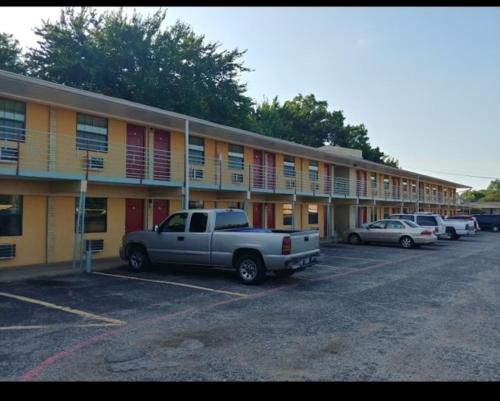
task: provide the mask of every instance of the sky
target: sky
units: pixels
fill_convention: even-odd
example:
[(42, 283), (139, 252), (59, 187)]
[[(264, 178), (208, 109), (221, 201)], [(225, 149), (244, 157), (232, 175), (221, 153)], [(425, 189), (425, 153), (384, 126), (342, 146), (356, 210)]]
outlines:
[[(300, 94), (315, 94), (317, 99), (326, 100), (332, 110), (342, 110), (349, 124), (366, 124), (371, 144), (399, 161), (402, 168), (468, 185), (476, 189), (485, 188), (493, 178), (500, 178), (500, 8), (444, 7), (168, 7), (166, 23), (170, 24), (178, 20), (189, 24), (197, 34), (204, 34), (207, 40), (221, 43), (220, 49), (247, 49), (243, 61), (252, 71), (242, 74), (241, 81), (247, 83), (248, 94), (258, 102), (278, 96), (281, 102)], [(37, 46), (33, 28), (41, 25), (41, 19), (53, 20), (59, 16), (60, 7), (0, 7), (0, 31), (12, 33), (24, 48)], [(145, 15), (155, 12), (159, 7), (136, 7), (137, 11)], [(134, 8), (123, 8), (129, 14)]]

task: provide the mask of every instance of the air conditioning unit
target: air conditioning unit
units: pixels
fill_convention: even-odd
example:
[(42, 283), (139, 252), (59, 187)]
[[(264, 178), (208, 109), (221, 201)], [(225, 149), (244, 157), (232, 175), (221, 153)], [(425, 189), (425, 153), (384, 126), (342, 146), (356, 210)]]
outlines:
[(16, 244), (0, 244), (0, 260), (5, 259), (10, 259), (15, 258), (16, 254)]
[(103, 239), (93, 239), (91, 240), (86, 240), (85, 245), (85, 250), (89, 250), (92, 252), (98, 252), (103, 251)]
[(18, 155), (18, 150), (17, 148), (9, 147), (1, 147), (0, 150), (0, 162), (7, 163), (15, 163), (18, 161), (19, 153)]
[(204, 174), (203, 169), (200, 169), (192, 167), (191, 169), (190, 167), (190, 179), (195, 180), (203, 180), (203, 176)]
[(85, 158), (84, 160), (86, 160), (88, 164), (86, 167), (91, 170), (103, 170), (104, 168), (104, 159), (101, 157), (91, 157), (88, 159)]
[(244, 182), (244, 178), (243, 174), (233, 173), (232, 176), (232, 183), (237, 184), (243, 184)]
[(319, 183), (317, 182), (311, 182), (310, 185), (310, 190), (313, 192), (318, 192), (319, 190)]
[(286, 180), (286, 188), (289, 189), (294, 189), (295, 187), (295, 180)]

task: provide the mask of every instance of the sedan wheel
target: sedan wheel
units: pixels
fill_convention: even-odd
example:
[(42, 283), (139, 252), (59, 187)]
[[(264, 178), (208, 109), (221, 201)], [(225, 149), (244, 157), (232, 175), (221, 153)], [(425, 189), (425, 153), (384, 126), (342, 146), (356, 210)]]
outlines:
[(361, 239), (359, 235), (357, 234), (351, 234), (349, 237), (349, 243), (355, 245), (359, 245), (361, 243)]
[(400, 243), (403, 248), (408, 249), (414, 247), (414, 241), (409, 237), (403, 237), (402, 239), (401, 237)]

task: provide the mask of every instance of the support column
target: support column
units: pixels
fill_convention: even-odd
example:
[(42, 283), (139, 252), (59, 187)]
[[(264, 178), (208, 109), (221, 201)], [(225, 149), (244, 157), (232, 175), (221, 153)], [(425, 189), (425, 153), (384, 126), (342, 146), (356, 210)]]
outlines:
[(184, 177), (183, 198), (183, 208), (188, 210), (189, 206), (189, 120), (185, 120), (185, 136), (184, 134), (185, 140), (184, 158), (185, 172)]
[(295, 208), (296, 206), (296, 194), (293, 194), (292, 199), (292, 225), (291, 223), (292, 230), (295, 230), (296, 225), (296, 221), (295, 216), (296, 212)]
[(47, 240), (46, 259), (46, 263), (50, 263), (54, 262), (55, 231), (56, 207), (56, 199), (52, 196), (48, 196), (47, 199)]
[(73, 252), (73, 262), (72, 266), (73, 268), (77, 267), (82, 268), (83, 259), (84, 243), (84, 234), (85, 230), (84, 226), (85, 218), (85, 210), (87, 187), (87, 180), (81, 180), (80, 185), (80, 190), (78, 210), (76, 226), (76, 231), (74, 235)]
[(56, 132), (57, 128), (56, 123), (56, 111), (53, 107), (49, 107), (49, 130), (48, 147), (49, 145), (48, 152), (48, 171), (55, 171), (57, 166), (56, 165), (57, 156), (56, 141)]

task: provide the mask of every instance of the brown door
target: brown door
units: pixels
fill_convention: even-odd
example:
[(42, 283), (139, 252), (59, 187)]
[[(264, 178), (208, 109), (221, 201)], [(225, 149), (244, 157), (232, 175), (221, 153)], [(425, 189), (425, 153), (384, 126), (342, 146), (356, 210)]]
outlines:
[(262, 214), (263, 210), (262, 203), (253, 203), (253, 228), (262, 228)]
[(273, 190), (275, 189), (276, 179), (276, 167), (275, 154), (269, 153), (266, 154), (267, 176), (267, 184), (266, 188), (269, 189)]
[(144, 178), (145, 164), (145, 128), (143, 127), (131, 124), (127, 124), (127, 142), (126, 175), (130, 178)]
[(154, 180), (170, 181), (170, 133), (167, 131), (155, 130), (154, 137)]
[(258, 188), (262, 188), (263, 186), (263, 156), (262, 151), (254, 150), (253, 159), (253, 169), (252, 173), (253, 177), (253, 187)]
[(169, 200), (156, 199), (154, 200), (153, 201), (153, 226), (158, 224), (159, 225), (164, 219), (168, 217), (169, 213)]
[(144, 226), (144, 201), (141, 199), (126, 199), (126, 212), (125, 227), (126, 233), (143, 230)]
[(266, 211), (267, 217), (266, 215), (267, 223), (266, 221), (267, 225), (266, 228), (270, 229), (274, 229), (275, 227), (275, 204), (266, 204)]

